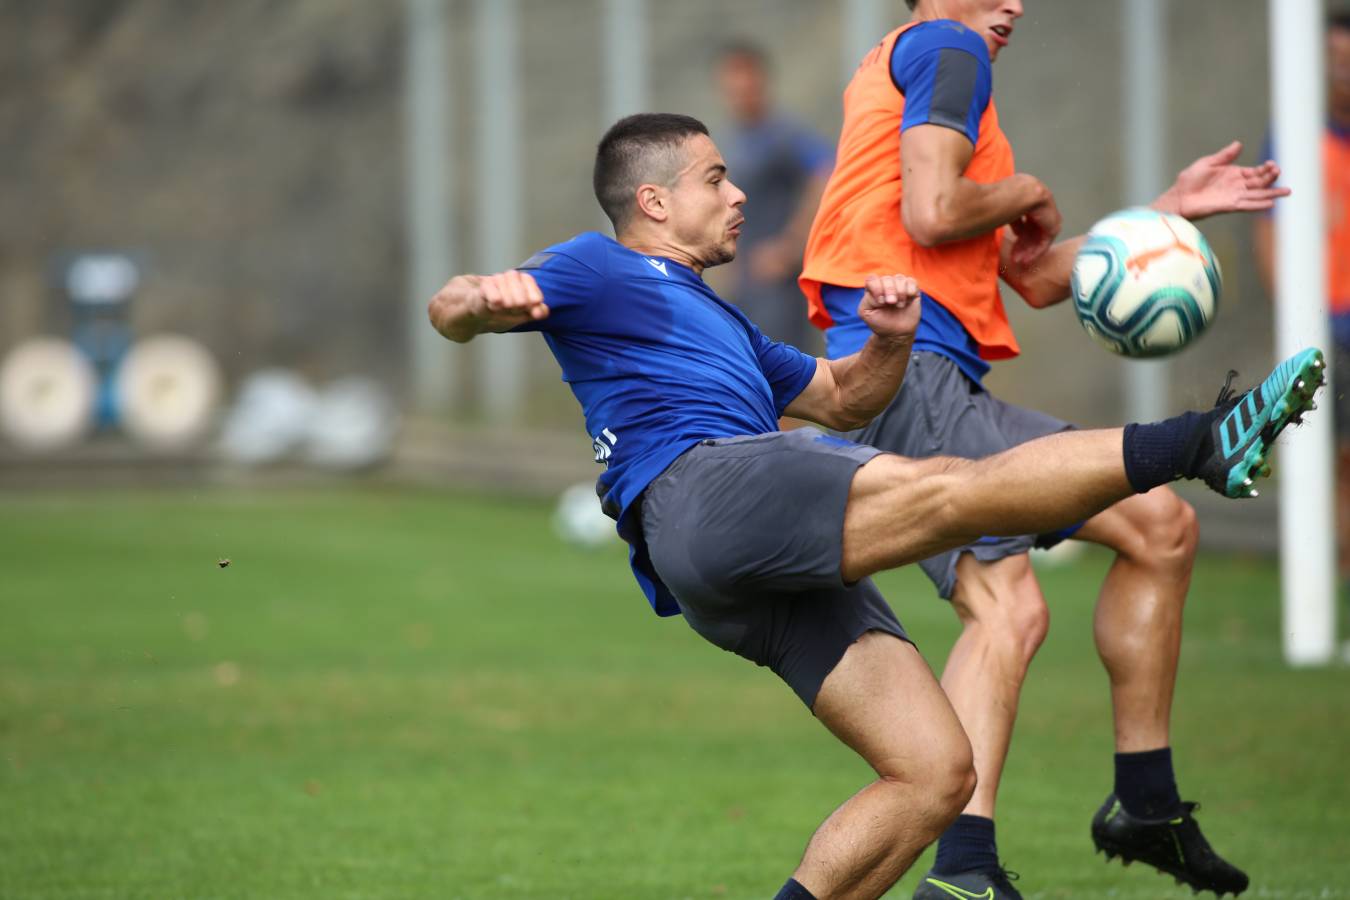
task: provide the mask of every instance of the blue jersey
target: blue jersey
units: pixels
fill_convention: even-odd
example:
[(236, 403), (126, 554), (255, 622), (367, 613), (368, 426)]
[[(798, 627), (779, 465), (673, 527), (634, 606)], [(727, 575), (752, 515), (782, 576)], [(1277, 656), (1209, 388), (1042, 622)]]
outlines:
[[(919, 24), (901, 35), (893, 48), (890, 64), (892, 83), (906, 97), (900, 132), (925, 124), (941, 125), (961, 133), (976, 147), (980, 135), (979, 124), (992, 96), (992, 70), (987, 45), (977, 33), (954, 21), (938, 20)], [(923, 296), (923, 314), (915, 336), (914, 349), (939, 353), (953, 360), (965, 375), (978, 385), (990, 367), (980, 356), (978, 345), (956, 317), (925, 292)], [(836, 359), (859, 351), (871, 332), (856, 313), (862, 290), (825, 284), (820, 296), (835, 325), (826, 332), (827, 354)]]
[(541, 331), (582, 409), (597, 461), (607, 466), (596, 486), (606, 513), (617, 520), (619, 533), (630, 545), (630, 559), (639, 584), (658, 615), (677, 615), (678, 606), (651, 566), (633, 505), (648, 485), (679, 456), (701, 440), (777, 431), (777, 419), (815, 374), (817, 360), (789, 346), (768, 340), (741, 312), (718, 297), (693, 270), (670, 259), (641, 255), (594, 231), (545, 250), (518, 267), (535, 278), (550, 312), (548, 318), (518, 326), (517, 331)]

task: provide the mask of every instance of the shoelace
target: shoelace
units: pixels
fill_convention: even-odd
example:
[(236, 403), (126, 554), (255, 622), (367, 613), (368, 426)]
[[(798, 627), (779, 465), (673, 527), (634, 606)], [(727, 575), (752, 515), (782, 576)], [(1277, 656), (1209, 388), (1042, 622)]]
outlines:
[(1000, 862), (997, 875), (1006, 881), (1013, 881), (1020, 880), (1020, 874), (1007, 868)]
[(1234, 380), (1238, 375), (1238, 371), (1229, 369), (1224, 383), (1215, 402), (1215, 406), (1220, 406), (1233, 399), (1236, 393), (1232, 388), (1232, 384)]

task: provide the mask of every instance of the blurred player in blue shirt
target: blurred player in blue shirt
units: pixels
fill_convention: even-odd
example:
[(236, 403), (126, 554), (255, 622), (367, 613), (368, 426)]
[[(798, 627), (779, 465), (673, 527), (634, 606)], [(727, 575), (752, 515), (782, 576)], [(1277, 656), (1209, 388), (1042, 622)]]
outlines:
[(730, 299), (768, 336), (813, 353), (820, 345), (820, 336), (804, 315), (796, 281), (809, 228), (832, 167), (834, 151), (830, 143), (806, 125), (774, 107), (770, 86), (771, 66), (765, 51), (749, 41), (736, 41), (723, 48), (717, 70), (719, 88), (730, 118), (730, 125), (718, 135), (718, 143), (738, 184), (748, 196), (746, 222), (741, 236)]

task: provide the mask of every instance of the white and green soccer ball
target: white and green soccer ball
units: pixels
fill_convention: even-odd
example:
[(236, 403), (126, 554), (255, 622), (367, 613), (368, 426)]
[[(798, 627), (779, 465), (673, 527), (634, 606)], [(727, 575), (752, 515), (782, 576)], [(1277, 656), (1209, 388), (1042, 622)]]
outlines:
[(1081, 325), (1099, 343), (1121, 356), (1140, 358), (1165, 356), (1179, 351), (1203, 333), (1216, 314), (1222, 286), (1220, 267), (1206, 239), (1193, 224), (1181, 217), (1146, 208), (1134, 208), (1113, 213), (1092, 226), (1074, 262), (1071, 279), (1072, 299)]

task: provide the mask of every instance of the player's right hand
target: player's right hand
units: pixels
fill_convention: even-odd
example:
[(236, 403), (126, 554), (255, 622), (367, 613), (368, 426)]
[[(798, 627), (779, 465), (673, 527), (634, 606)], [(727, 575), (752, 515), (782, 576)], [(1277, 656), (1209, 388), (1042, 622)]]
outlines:
[(504, 330), (529, 322), (546, 318), (549, 312), (542, 293), (533, 277), (527, 273), (516, 270), (510, 270), (498, 274), (483, 276), (478, 279), (476, 303), (478, 315), (495, 330)]
[(920, 320), (921, 312), (920, 291), (916, 279), (901, 274), (889, 275), (873, 275), (866, 277), (863, 296), (858, 307), (859, 315), (875, 335), (886, 339), (904, 342), (912, 341)]
[(1011, 253), (1013, 262), (1021, 267), (1032, 264), (1049, 249), (1062, 229), (1062, 216), (1053, 197), (1049, 195), (1047, 199), (1028, 210), (1022, 217), (1009, 224), (1016, 237)]

